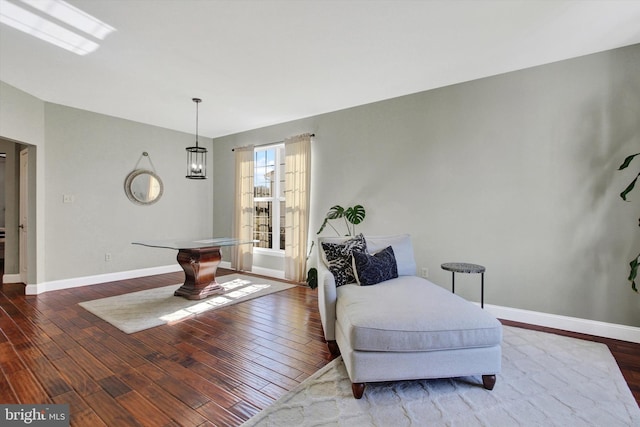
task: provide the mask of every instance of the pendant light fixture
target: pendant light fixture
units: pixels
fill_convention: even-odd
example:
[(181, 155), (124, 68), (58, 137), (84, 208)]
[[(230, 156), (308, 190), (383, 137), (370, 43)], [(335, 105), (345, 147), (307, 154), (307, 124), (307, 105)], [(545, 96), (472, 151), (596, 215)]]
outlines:
[(196, 103), (196, 146), (186, 147), (187, 155), (187, 173), (186, 178), (191, 179), (206, 179), (206, 159), (207, 149), (198, 145), (198, 104), (203, 101), (198, 98), (193, 98), (192, 101)]

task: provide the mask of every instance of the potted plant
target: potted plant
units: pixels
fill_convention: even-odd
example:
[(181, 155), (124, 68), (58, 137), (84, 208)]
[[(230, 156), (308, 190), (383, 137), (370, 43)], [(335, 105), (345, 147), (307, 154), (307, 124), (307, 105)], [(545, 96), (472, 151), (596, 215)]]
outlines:
[(344, 208), (339, 205), (335, 205), (329, 209), (321, 226), (317, 233), (320, 234), (328, 224), (339, 236), (340, 234), (338, 230), (328, 221), (337, 219), (344, 218), (346, 226), (347, 232), (344, 236), (351, 236), (355, 235), (355, 226), (363, 221), (366, 215), (366, 212), (363, 206), (358, 204), (352, 207)]
[[(356, 232), (355, 226), (361, 223), (367, 214), (363, 206), (358, 204), (354, 206), (345, 208), (339, 205), (335, 205), (329, 209), (320, 228), (316, 234), (321, 234), (328, 224), (336, 233), (339, 237), (341, 235), (337, 228), (329, 221), (344, 218), (346, 228), (346, 232), (345, 236), (353, 236)], [(306, 281), (310, 288), (315, 289), (318, 284), (317, 268), (313, 267), (309, 269)], [(313, 241), (311, 247), (309, 254), (308, 259), (313, 248)]]
[[(631, 283), (632, 288), (635, 292), (639, 292), (638, 291), (635, 281), (638, 272), (640, 253), (629, 263), (630, 267), (630, 273), (628, 279)], [(633, 190), (637, 180), (640, 176), (640, 172), (636, 176), (625, 189), (625, 190), (620, 193), (620, 197), (625, 201), (627, 201), (627, 194)], [(640, 155), (640, 153), (636, 153), (627, 157), (624, 161), (620, 166), (618, 170), (622, 170), (628, 167), (632, 161), (636, 156)], [(640, 219), (639, 224), (640, 226)]]

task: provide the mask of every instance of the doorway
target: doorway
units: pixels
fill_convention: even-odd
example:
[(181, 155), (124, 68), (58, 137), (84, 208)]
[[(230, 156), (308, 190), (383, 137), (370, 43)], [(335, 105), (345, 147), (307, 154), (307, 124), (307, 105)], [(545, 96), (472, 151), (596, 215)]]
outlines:
[[(4, 162), (4, 171), (0, 168), (0, 227), (4, 226), (4, 259), (0, 256), (0, 262), (3, 262), (0, 282), (4, 284), (27, 283), (34, 271), (32, 269), (35, 258), (34, 245), (32, 232), (36, 229), (32, 227), (34, 223), (35, 201), (33, 197), (35, 190), (34, 186), (35, 180), (35, 147), (0, 138), (0, 153), (5, 153)], [(29, 234), (21, 232), (20, 224), (26, 224), (30, 225), (29, 229), (25, 229)], [(22, 245), (25, 257), (25, 262), (21, 264), (20, 254)], [(21, 204), (26, 206), (24, 212), (20, 211)], [(24, 238), (24, 244), (20, 241)]]
[(0, 152), (0, 279), (4, 273), (5, 245), (5, 232), (6, 222), (5, 220), (6, 204), (5, 188), (6, 182), (6, 152)]

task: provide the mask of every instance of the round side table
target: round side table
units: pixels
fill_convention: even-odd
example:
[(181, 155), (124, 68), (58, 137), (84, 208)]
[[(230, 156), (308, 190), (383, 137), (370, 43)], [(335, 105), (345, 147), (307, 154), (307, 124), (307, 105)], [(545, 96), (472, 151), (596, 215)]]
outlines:
[(483, 300), (484, 302), (484, 277), (485, 267), (480, 265), (475, 264), (454, 262), (455, 263), (443, 263), (441, 266), (442, 269), (452, 272), (452, 292), (455, 293), (455, 273), (462, 273), (481, 274), (481, 309), (484, 305)]

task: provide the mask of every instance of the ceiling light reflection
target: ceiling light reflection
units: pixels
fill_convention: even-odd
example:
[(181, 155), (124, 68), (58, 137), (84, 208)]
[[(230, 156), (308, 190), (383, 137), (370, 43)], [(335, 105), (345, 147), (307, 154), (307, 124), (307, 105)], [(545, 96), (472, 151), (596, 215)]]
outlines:
[[(94, 51), (98, 48), (99, 44), (44, 17), (23, 8), (7, 0), (0, 0), (0, 22), (52, 44), (80, 55), (85, 55)], [(42, 1), (26, 0), (20, 0), (36, 9), (46, 13), (60, 21), (68, 24), (98, 39), (102, 39), (115, 29), (61, 0), (46, 0)]]
[(86, 33), (98, 39), (103, 40), (109, 34), (115, 30), (114, 28), (87, 13), (64, 1), (60, 0), (19, 0), (22, 2)]

